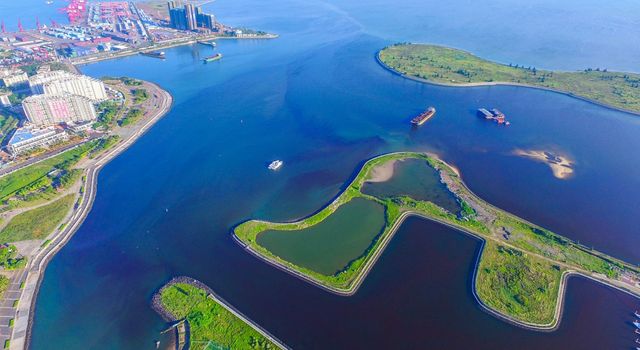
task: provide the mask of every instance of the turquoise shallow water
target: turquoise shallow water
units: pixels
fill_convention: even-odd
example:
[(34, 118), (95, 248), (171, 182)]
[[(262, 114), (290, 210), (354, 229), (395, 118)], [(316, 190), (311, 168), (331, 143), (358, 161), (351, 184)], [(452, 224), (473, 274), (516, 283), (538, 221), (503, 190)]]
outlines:
[[(637, 23), (638, 4), (624, 1), (605, 7), (594, 1), (539, 1), (525, 5), (505, 0), (488, 3), (403, 1), (222, 1), (207, 5), (221, 21), (280, 33), (280, 39), (268, 41), (221, 41), (218, 46), (225, 59), (206, 66), (198, 60), (212, 49), (195, 45), (167, 50), (167, 60), (133, 57), (81, 67), (88, 75), (127, 75), (152, 80), (167, 88), (175, 97), (174, 109), (139, 141), (101, 171), (95, 207), (77, 234), (49, 265), (36, 306), (32, 349), (64, 348), (150, 349), (164, 323), (148, 306), (152, 292), (174, 275), (189, 275), (208, 283), (219, 294), (294, 348), (358, 348), (383, 345), (404, 349), (416, 344), (455, 348), (565, 348), (630, 348), (633, 342), (629, 311), (637, 307), (631, 298), (582, 280), (570, 281), (565, 319), (558, 333), (542, 334), (516, 329), (481, 312), (471, 296), (469, 278), (477, 243), (446, 228), (418, 220), (401, 231), (361, 289), (353, 298), (336, 297), (302, 282), (246, 254), (230, 237), (231, 227), (247, 219), (292, 220), (313, 213), (337, 195), (365, 159), (381, 153), (402, 150), (433, 151), (457, 167), (472, 190), (495, 205), (579, 241), (635, 263), (640, 263), (639, 205), (640, 191), (640, 119), (554, 93), (514, 87), (442, 88), (411, 82), (384, 71), (374, 60), (375, 51), (395, 41), (437, 42), (463, 48), (496, 60), (564, 70), (600, 66), (638, 71), (640, 27)], [(570, 155), (576, 162), (576, 176), (566, 182), (554, 178), (546, 165), (511, 155), (515, 148), (552, 150)], [(492, 105), (506, 112), (513, 123), (509, 130), (477, 120), (475, 108)], [(424, 127), (412, 132), (408, 120), (429, 105), (437, 106), (439, 114)], [(277, 173), (266, 171), (266, 163), (282, 158), (286, 165)], [(2, 4), (0, 10), (3, 18), (8, 7)]]

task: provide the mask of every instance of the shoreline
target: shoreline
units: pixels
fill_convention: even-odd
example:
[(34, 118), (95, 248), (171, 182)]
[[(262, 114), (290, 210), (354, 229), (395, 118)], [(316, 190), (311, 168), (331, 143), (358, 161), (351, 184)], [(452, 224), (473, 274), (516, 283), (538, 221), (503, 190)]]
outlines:
[(277, 39), (280, 36), (276, 34), (265, 34), (267, 35), (252, 37), (222, 37), (213, 35), (200, 38), (195, 38), (173, 42), (158, 43), (149, 47), (133, 48), (127, 49), (117, 53), (98, 56), (84, 57), (74, 61), (68, 60), (71, 66), (75, 67), (94, 63), (104, 61), (138, 55), (142, 53), (195, 44), (200, 41), (223, 40), (252, 40), (250, 39), (259, 40)]
[(173, 96), (167, 91), (161, 88), (156, 84), (145, 81), (159, 92), (162, 97), (160, 108), (153, 111), (150, 117), (145, 121), (127, 138), (99, 157), (94, 164), (85, 169), (86, 179), (84, 183), (84, 192), (80, 195), (81, 201), (80, 206), (72, 214), (64, 229), (52, 239), (52, 242), (35, 256), (26, 268), (27, 275), (24, 281), (24, 288), (19, 300), (13, 329), (11, 333), (9, 349), (29, 349), (35, 313), (35, 307), (41, 284), (48, 264), (58, 251), (62, 249), (80, 227), (90, 212), (97, 192), (97, 176), (103, 167), (131, 146), (142, 136), (158, 121), (170, 111), (173, 104)]
[[(381, 240), (378, 245), (374, 247), (375, 251), (367, 259), (362, 269), (347, 288), (340, 288), (325, 284), (318, 280), (269, 257), (265, 256), (243, 241), (236, 235), (235, 230), (239, 225), (235, 226), (231, 231), (232, 239), (252, 255), (263, 261), (312, 285), (334, 294), (347, 297), (355, 294), (398, 230), (408, 217), (414, 216), (444, 225), (481, 242), (474, 266), (472, 277), (472, 293), (476, 301), (484, 311), (501, 320), (522, 328), (535, 331), (552, 331), (558, 328), (561, 321), (565, 298), (566, 287), (569, 277), (574, 276), (584, 277), (603, 285), (628, 294), (640, 300), (640, 294), (583, 272), (577, 270), (562, 263), (568, 269), (563, 272), (559, 284), (559, 290), (555, 307), (553, 320), (545, 324), (532, 323), (516, 319), (497, 310), (492, 309), (481, 300), (477, 293), (476, 281), (479, 265), (487, 238), (477, 234), (465, 228), (454, 225), (448, 222), (413, 211), (406, 211), (401, 213)], [(367, 159), (364, 164), (381, 157), (394, 154), (401, 154), (407, 152), (392, 152)], [(315, 213), (321, 211), (337, 202), (345, 191), (343, 191), (338, 197)], [(451, 169), (456, 169), (432, 154), (426, 155), (434, 157)], [(466, 185), (463, 180), (461, 182), (465, 189), (472, 195), (478, 197)], [(489, 203), (487, 203), (490, 207), (496, 208)], [(349, 182), (348, 189), (353, 182)], [(255, 220), (259, 222), (267, 222), (260, 220)], [(525, 219), (520, 220), (528, 223)], [(364, 168), (361, 167), (358, 173)], [(532, 253), (528, 254), (537, 255)]]
[[(173, 322), (180, 321), (163, 307), (161, 300), (161, 292), (166, 288), (178, 283), (188, 284), (201, 289), (208, 293), (210, 298), (245, 323), (281, 349), (291, 349), (288, 346), (252, 320), (246, 316), (213, 291), (209, 286), (198, 280), (185, 276), (174, 277), (153, 293), (151, 305), (152, 309), (160, 315), (166, 322)], [(187, 339), (190, 339), (190, 334), (187, 334)]]
[(615, 111), (630, 114), (634, 116), (640, 116), (640, 111), (635, 111), (613, 106), (608, 104), (574, 94), (568, 91), (520, 83), (504, 82), (491, 82), (463, 83), (455, 84), (451, 83), (435, 82), (430, 80), (406, 74), (388, 66), (380, 58), (380, 52), (383, 50), (379, 50), (375, 53), (375, 57), (378, 64), (391, 73), (407, 79), (435, 86), (459, 88), (474, 87), (506, 86), (530, 88), (557, 93), (574, 98), (602, 107)]

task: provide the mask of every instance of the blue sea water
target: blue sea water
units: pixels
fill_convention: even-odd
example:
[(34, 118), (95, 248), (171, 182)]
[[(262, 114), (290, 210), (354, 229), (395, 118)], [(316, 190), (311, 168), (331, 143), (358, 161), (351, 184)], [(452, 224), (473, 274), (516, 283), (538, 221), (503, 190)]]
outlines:
[[(640, 155), (640, 118), (554, 93), (515, 87), (444, 88), (405, 80), (382, 69), (373, 58), (377, 50), (396, 41), (430, 42), (459, 47), (491, 59), (553, 69), (573, 70), (592, 66), (640, 72), (638, 3), (624, 0), (606, 6), (594, 1), (482, 1), (301, 1), (220, 0), (205, 7), (225, 23), (276, 32), (281, 38), (267, 41), (219, 41), (218, 49), (225, 57), (212, 65), (199, 61), (213, 49), (195, 45), (168, 50), (164, 61), (146, 57), (131, 57), (81, 67), (89, 76), (128, 75), (157, 82), (176, 97), (172, 111), (126, 152), (102, 169), (95, 206), (80, 230), (49, 265), (36, 306), (32, 349), (49, 349), (54, 338), (57, 348), (150, 349), (164, 323), (148, 306), (152, 292), (174, 275), (188, 275), (204, 281), (231, 303), (294, 348), (361, 348), (381, 345), (406, 349), (418, 343), (433, 348), (511, 348), (513, 343), (523, 348), (631, 348), (633, 340), (629, 314), (637, 300), (581, 279), (570, 280), (563, 323), (557, 332), (545, 334), (521, 330), (490, 317), (479, 309), (470, 294), (470, 274), (478, 243), (452, 230), (416, 219), (406, 224), (354, 298), (337, 297), (295, 279), (251, 257), (232, 241), (228, 232), (235, 224), (250, 218), (286, 220), (310, 214), (336, 195), (366, 158), (385, 152), (401, 150), (433, 151), (458, 168), (473, 191), (494, 204), (559, 233), (636, 264), (640, 262)], [(576, 163), (574, 178), (557, 180), (546, 165), (511, 155), (515, 148), (551, 150), (569, 155)], [(510, 117), (513, 126), (503, 129), (475, 118), (476, 107), (498, 107)], [(407, 120), (431, 104), (438, 108), (438, 115), (419, 130), (411, 130)], [(282, 158), (286, 165), (277, 173), (266, 171), (266, 162)]]

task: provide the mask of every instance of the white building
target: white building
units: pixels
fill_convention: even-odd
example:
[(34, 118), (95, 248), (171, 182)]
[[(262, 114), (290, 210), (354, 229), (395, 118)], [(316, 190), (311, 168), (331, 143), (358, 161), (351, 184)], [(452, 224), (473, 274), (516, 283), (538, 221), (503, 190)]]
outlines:
[(26, 126), (17, 129), (10, 139), (7, 145), (8, 151), (15, 156), (36, 148), (46, 147), (55, 143), (63, 141), (68, 138), (67, 134), (62, 130), (59, 130), (53, 127), (41, 128), (40, 129), (33, 126)]
[(55, 95), (35, 95), (27, 97), (22, 103), (25, 114), (29, 122), (37, 126), (48, 126), (61, 123), (83, 122), (97, 119), (95, 108), (91, 100), (85, 97), (66, 93)]
[(12, 94), (10, 93), (4, 93), (0, 92), (0, 106), (5, 107), (10, 107), (11, 105), (11, 103), (9, 97)]
[(29, 84), (28, 83), (29, 80), (27, 75), (24, 71), (17, 69), (2, 69), (0, 72), (0, 80), (3, 86), (8, 87), (12, 87)]
[(56, 95), (67, 93), (83, 96), (90, 99), (95, 102), (106, 100), (108, 97), (106, 92), (104, 83), (99, 80), (91, 78), (87, 76), (73, 74), (65, 71), (51, 71), (32, 76), (29, 80), (29, 86), (33, 94)]

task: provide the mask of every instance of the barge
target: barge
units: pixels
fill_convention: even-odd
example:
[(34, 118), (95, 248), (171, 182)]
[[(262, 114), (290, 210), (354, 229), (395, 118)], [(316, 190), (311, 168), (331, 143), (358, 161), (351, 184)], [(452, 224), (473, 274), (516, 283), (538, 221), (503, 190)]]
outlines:
[(214, 49), (217, 45), (215, 41), (197, 41), (197, 43), (202, 45), (214, 47)]
[(415, 126), (419, 126), (423, 124), (430, 119), (435, 115), (436, 111), (435, 107), (431, 106), (428, 108), (423, 112), (419, 115), (415, 117), (411, 120), (411, 124)]
[(204, 63), (206, 63), (216, 61), (222, 58), (222, 54), (221, 53), (217, 53), (214, 55), (206, 57), (203, 59)]
[(141, 52), (142, 55), (155, 58), (164, 59), (165, 57), (165, 52), (163, 51), (158, 51), (160, 52), (154, 51), (150, 51), (148, 52)]
[(508, 126), (512, 123), (506, 120), (506, 117), (504, 113), (503, 113), (499, 110), (495, 108), (490, 109), (492, 110), (488, 110), (485, 108), (479, 108), (477, 111), (477, 115), (482, 118), (486, 120), (490, 120), (495, 122), (500, 125)]

